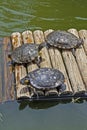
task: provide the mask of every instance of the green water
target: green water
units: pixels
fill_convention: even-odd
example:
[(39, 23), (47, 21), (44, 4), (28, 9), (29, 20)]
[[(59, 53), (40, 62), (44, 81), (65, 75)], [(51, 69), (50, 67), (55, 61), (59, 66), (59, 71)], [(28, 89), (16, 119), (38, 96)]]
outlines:
[[(23, 31), (28, 29), (32, 30), (32, 31), (37, 29), (46, 30), (50, 28), (55, 29), (62, 29), (66, 30), (70, 28), (75, 28), (79, 30), (82, 29), (87, 29), (87, 0), (45, 0), (23, 0), (25, 1), (19, 0), (0, 0), (0, 36), (2, 37), (6, 36), (10, 36), (12, 32), (16, 31), (23, 32)], [(58, 104), (58, 102), (54, 102), (48, 103), (44, 102), (40, 104), (33, 103), (27, 104), (26, 103), (20, 104), (15, 101), (16, 102), (9, 102), (1, 104), (0, 105), (0, 130), (87, 130), (87, 102), (79, 103), (81, 104), (76, 103)]]
[(1, 36), (5, 36), (9, 35), (13, 32), (16, 31), (23, 32), (23, 31), (28, 29), (32, 30), (39, 29), (46, 30), (50, 28), (55, 29), (64, 29), (75, 28), (80, 30), (81, 29), (87, 29), (87, 0), (18, 0), (0, 0), (0, 34)]

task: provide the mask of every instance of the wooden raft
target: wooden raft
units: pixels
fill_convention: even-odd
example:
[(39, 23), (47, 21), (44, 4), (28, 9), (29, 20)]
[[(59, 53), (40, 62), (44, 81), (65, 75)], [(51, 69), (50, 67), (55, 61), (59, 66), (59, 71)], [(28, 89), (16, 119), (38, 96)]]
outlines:
[[(78, 31), (75, 29), (69, 29), (68, 31), (72, 33), (78, 37), (80, 37), (83, 39), (84, 43), (80, 47), (76, 49), (76, 58), (73, 56), (71, 51), (64, 50), (61, 52), (56, 48), (51, 48), (47, 49), (45, 46), (41, 51), (41, 55), (43, 59), (43, 60), (40, 65), (40, 67), (50, 67), (58, 69), (64, 74), (65, 78), (66, 89), (64, 92), (60, 92), (58, 93), (57, 89), (53, 89), (46, 91), (45, 96), (44, 97), (43, 92), (40, 92), (40, 94), (42, 93), (41, 97), (38, 99), (48, 99), (48, 100), (52, 98), (57, 99), (61, 98), (73, 97), (77, 96), (78, 97), (86, 97), (87, 95), (87, 30), (82, 30)], [(27, 85), (21, 85), (19, 80), (27, 75), (27, 71), (29, 72), (34, 70), (38, 68), (36, 64), (31, 63), (27, 68), (27, 69), (23, 66), (22, 65), (20, 66), (16, 65), (14, 69), (11, 67), (13, 66), (8, 67), (8, 61), (10, 60), (8, 57), (8, 52), (11, 48), (10, 42), (12, 45), (13, 49), (17, 48), (17, 47), (22, 45), (24, 42), (24, 44), (28, 43), (30, 44), (34, 43), (36, 44), (40, 44), (45, 41), (46, 36), (54, 30), (50, 29), (48, 30), (44, 32), (40, 30), (35, 30), (37, 31), (32, 32), (29, 30), (25, 31), (21, 34), (22, 33), (16, 32), (12, 33), (11, 38), (5, 38), (0, 40), (1, 51), (2, 51), (1, 55), (0, 55), (3, 59), (0, 63), (0, 69), (1, 67), (0, 74), (0, 82), (1, 80), (0, 89), (0, 101), (6, 100), (18, 99), (23, 99), (38, 100), (37, 97), (34, 97), (33, 93), (30, 93)], [(14, 74), (15, 76), (15, 77), (13, 76)], [(50, 93), (51, 95), (48, 94)]]

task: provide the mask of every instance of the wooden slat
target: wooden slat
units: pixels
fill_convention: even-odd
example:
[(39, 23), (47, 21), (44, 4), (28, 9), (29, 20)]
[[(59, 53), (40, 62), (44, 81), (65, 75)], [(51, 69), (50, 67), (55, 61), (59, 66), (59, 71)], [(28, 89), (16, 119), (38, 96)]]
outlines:
[[(80, 47), (76, 49), (75, 56), (76, 54), (76, 60), (78, 64), (80, 71), (80, 72), (82, 76), (82, 78), (85, 84), (87, 90), (87, 58), (84, 50), (82, 44)], [(79, 38), (79, 37), (78, 33), (76, 29), (70, 29), (69, 32), (73, 33), (75, 35)]]
[(10, 60), (8, 57), (8, 53), (10, 50), (8, 49), (12, 49), (11, 48), (10, 44), (11, 46), (10, 38), (7, 37), (1, 40), (0, 41), (1, 56), (0, 54), (1, 58), (0, 67), (0, 76), (1, 74), (0, 78), (1, 82), (0, 83), (0, 98), (2, 98), (1, 101), (14, 100), (14, 88), (13, 83), (14, 79), (13, 81), (14, 76), (13, 78), (12, 67), (8, 65), (10, 64), (8, 64)]
[[(44, 47), (41, 51), (41, 55), (43, 59), (40, 65), (42, 67), (51, 67), (51, 64), (48, 52), (46, 47)], [(44, 36), (42, 31), (38, 30), (34, 31), (33, 35), (34, 33), (34, 37), (36, 44), (42, 44), (40, 43), (44, 42)]]
[[(28, 43), (29, 44), (35, 43), (34, 42), (34, 40), (32, 32), (29, 30), (25, 31), (22, 33), (22, 35), (24, 44)], [(30, 63), (27, 68), (28, 72), (28, 73), (32, 71), (33, 71), (39, 67), (35, 64), (34, 65), (31, 61), (31, 65)], [(28, 86), (34, 89), (31, 90), (33, 90), (31, 96), (35, 96), (36, 94), (34, 92), (35, 90), (32, 85)], [(27, 39), (27, 40), (26, 41), (26, 39)]]
[[(22, 34), (24, 44), (29, 43), (29, 44), (32, 43), (30, 44), (34, 43), (34, 40), (33, 35), (31, 31), (27, 30), (26, 32), (25, 30)], [(30, 63), (32, 64), (29, 64), (28, 68), (28, 72), (32, 71), (38, 68), (36, 64)]]
[[(72, 91), (68, 77), (63, 63), (62, 57), (60, 51), (56, 48), (52, 49), (54, 48), (49, 48), (49, 53), (51, 61), (53, 68), (59, 69), (64, 75), (65, 77), (66, 90), (63, 92), (59, 94), (72, 94)], [(51, 29), (44, 32), (45, 37), (50, 33), (54, 30), (52, 30)]]
[[(68, 74), (72, 87), (73, 88), (74, 94), (79, 94), (83, 93), (81, 94), (85, 93), (86, 89), (85, 91), (85, 88), (82, 78), (80, 74), (79, 69), (74, 56), (73, 56), (71, 51), (66, 50), (65, 49), (62, 53), (65, 64)], [(70, 31), (69, 29), (68, 31)]]
[[(51, 67), (51, 62), (49, 56), (48, 51), (46, 47), (44, 47), (41, 51), (41, 55), (43, 60), (42, 61), (40, 65), (41, 68), (46, 67), (47, 67), (51, 68), (52, 66)], [(39, 30), (35, 30), (37, 31), (34, 31), (33, 35), (34, 34), (35, 43), (37, 44), (40, 44), (44, 42), (45, 41), (43, 32)], [(56, 88), (55, 89), (45, 90), (45, 96), (49, 95), (47, 96), (52, 95), (55, 93), (57, 96), (58, 94), (58, 92)]]
[(87, 30), (80, 30), (79, 32), (79, 36), (83, 39), (84, 43), (83, 46), (85, 50), (87, 56)]
[[(20, 79), (21, 79), (27, 75), (26, 68), (25, 67), (21, 65), (21, 66), (16, 65), (15, 67), (15, 71), (16, 85), (17, 95), (17, 99), (20, 98), (27, 97), (25, 98), (30, 97), (30, 95), (28, 89), (26, 85), (21, 85), (20, 83)], [(12, 39), (12, 41), (13, 49), (14, 49), (22, 45), (22, 41), (21, 34), (18, 32), (16, 32), (11, 35)]]
[(4, 72), (4, 69), (2, 68), (4, 63), (3, 54), (2, 52), (4, 52), (3, 49), (3, 38), (0, 38), (0, 103), (3, 99), (3, 95), (2, 97), (3, 93), (3, 91), (2, 91), (4, 84), (3, 86), (4, 81), (3, 83), (4, 74), (3, 76)]

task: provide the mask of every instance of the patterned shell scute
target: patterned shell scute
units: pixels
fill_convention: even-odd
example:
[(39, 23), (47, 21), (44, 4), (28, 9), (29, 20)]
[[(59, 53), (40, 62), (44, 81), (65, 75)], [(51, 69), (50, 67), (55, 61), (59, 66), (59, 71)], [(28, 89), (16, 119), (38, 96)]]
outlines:
[(22, 44), (24, 45), (20, 46), (13, 51), (11, 57), (14, 62), (19, 63), (26, 63), (30, 62), (35, 59), (36, 56), (37, 58), (38, 54), (38, 45), (36, 44)]
[(54, 31), (48, 35), (46, 39), (46, 41), (49, 45), (64, 49), (68, 49), (75, 48), (82, 44), (82, 39), (78, 38), (73, 34), (66, 31)]
[(41, 89), (52, 88), (54, 88), (60, 86), (63, 82), (64, 84), (64, 74), (63, 76), (62, 72), (58, 71), (60, 70), (49, 68), (43, 68), (35, 70), (32, 72), (30, 72), (28, 76), (29, 76), (30, 82), (33, 87)]

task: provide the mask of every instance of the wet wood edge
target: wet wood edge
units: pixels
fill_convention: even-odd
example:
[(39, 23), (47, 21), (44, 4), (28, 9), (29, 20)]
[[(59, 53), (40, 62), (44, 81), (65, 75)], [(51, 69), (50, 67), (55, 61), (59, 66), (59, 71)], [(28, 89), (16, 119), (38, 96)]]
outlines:
[[(75, 53), (76, 57), (76, 59), (80, 72), (81, 75), (87, 91), (87, 57), (83, 47), (85, 43), (84, 43), (82, 47), (82, 45), (78, 48), (77, 48)], [(79, 38), (79, 34), (77, 30), (75, 29), (70, 29), (69, 32), (73, 33), (75, 35)], [(84, 37), (83, 34), (82, 37)], [(80, 30), (80, 32), (81, 32), (81, 31)], [(86, 42), (86, 44), (87, 44), (87, 43)]]
[(4, 101), (3, 100), (4, 91), (3, 88), (4, 80), (3, 79), (4, 75), (3, 71), (4, 72), (3, 64), (4, 64), (3, 54), (4, 56), (3, 51), (4, 53), (3, 48), (3, 42), (4, 38), (0, 38), (0, 102)]
[[(71, 51), (65, 50), (63, 50), (62, 53), (63, 58), (65, 65), (68, 75), (69, 78), (72, 86), (73, 92), (74, 90), (74, 95), (83, 94), (87, 91), (86, 90), (81, 76), (79, 70), (75, 57), (73, 56)], [(69, 29), (68, 31), (70, 31)]]
[[(66, 94), (71, 95), (73, 92), (69, 81), (64, 65), (63, 60), (61, 54), (61, 52), (56, 48), (52, 48), (54, 47), (48, 49), (48, 50), (50, 58), (52, 65), (52, 67), (58, 69), (64, 74), (65, 80), (66, 90), (65, 88), (64, 92), (60, 92), (60, 95), (68, 95)], [(50, 29), (44, 32), (45, 37), (46, 39), (46, 36), (54, 30)]]
[[(18, 99), (22, 97), (23, 98), (30, 97), (29, 91), (28, 90), (27, 85), (24, 85), (20, 84), (20, 79), (21, 79), (27, 75), (26, 68), (22, 65), (18, 66), (20, 65), (16, 65), (14, 69), (15, 73), (16, 87), (16, 98)], [(12, 41), (13, 50), (22, 45), (22, 38), (20, 33), (18, 32), (14, 32), (16, 33), (12, 33), (11, 37)]]
[(1, 54), (2, 58), (1, 56), (1, 63), (0, 61), (1, 69), (1, 86), (0, 84), (1, 91), (0, 91), (2, 94), (1, 93), (2, 97), (2, 101), (13, 100), (15, 99), (14, 92), (14, 76), (12, 71), (12, 67), (10, 65), (9, 67), (9, 62), (10, 60), (8, 56), (8, 54), (11, 49), (11, 42), (9, 37), (5, 37), (1, 42), (3, 43), (0, 44), (1, 46), (2, 44), (1, 49), (2, 47), (1, 52), (2, 50)]

